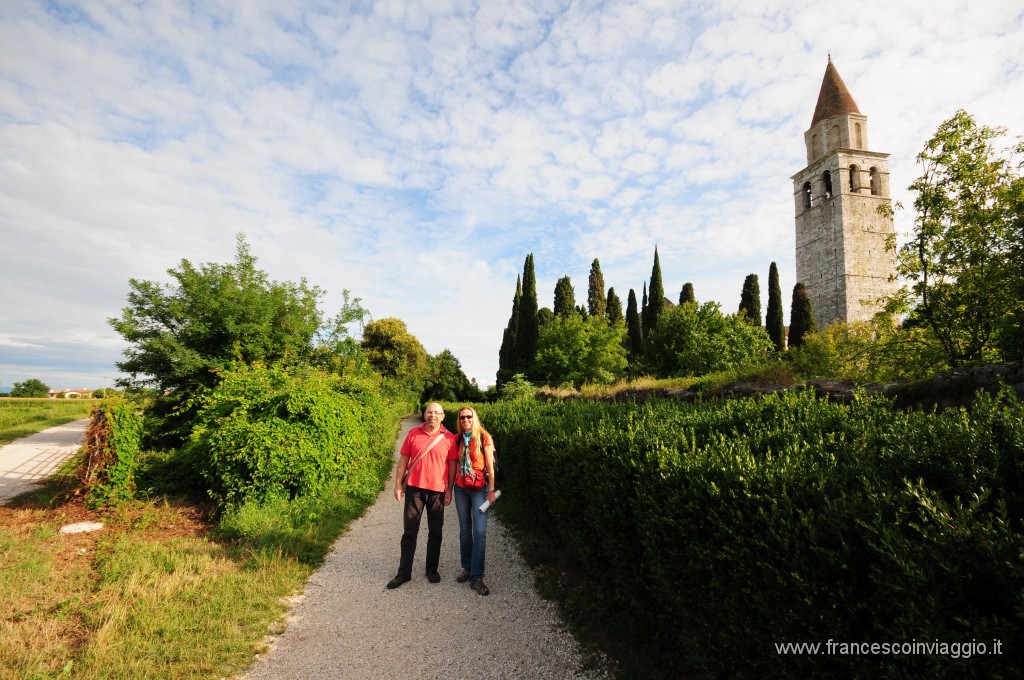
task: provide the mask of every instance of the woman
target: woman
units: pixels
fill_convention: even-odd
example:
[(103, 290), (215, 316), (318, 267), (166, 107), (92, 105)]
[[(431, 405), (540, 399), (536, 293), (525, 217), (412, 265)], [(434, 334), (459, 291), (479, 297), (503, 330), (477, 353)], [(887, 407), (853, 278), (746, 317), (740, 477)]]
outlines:
[(481, 595), (489, 595), (489, 589), (483, 582), (488, 512), (478, 509), (484, 501), (495, 502), (494, 442), (491, 436), (483, 427), (475, 410), (469, 406), (459, 410), (456, 440), (459, 458), (457, 464), (456, 483), (454, 495), (460, 526), (461, 572), (456, 579), (459, 583), (469, 581), (470, 587)]

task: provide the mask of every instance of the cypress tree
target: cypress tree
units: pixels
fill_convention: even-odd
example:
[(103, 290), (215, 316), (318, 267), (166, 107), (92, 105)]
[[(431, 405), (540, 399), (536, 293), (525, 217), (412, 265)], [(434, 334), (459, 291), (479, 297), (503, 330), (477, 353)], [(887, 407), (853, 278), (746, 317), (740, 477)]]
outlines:
[(517, 275), (517, 281), (511, 316), (503, 334), (502, 343), (499, 352), (499, 362), (496, 385), (499, 389), (514, 373), (514, 368), (516, 352), (516, 339), (518, 331), (522, 293), (521, 277)]
[(762, 326), (761, 313), (761, 306), (759, 286), (759, 280), (756, 274), (750, 274), (745, 278), (742, 290), (739, 312), (746, 312), (746, 318), (752, 325)]
[(634, 289), (630, 289), (628, 297), (626, 314), (627, 332), (627, 349), (634, 361), (639, 357), (642, 349), (643, 339), (643, 333), (641, 319), (637, 307), (637, 301)]
[(769, 287), (767, 309), (765, 323), (766, 329), (777, 351), (782, 351), (784, 347), (784, 325), (780, 283), (777, 265), (773, 261), (770, 266), (769, 277)]
[(795, 348), (801, 346), (805, 336), (817, 330), (810, 299), (803, 283), (799, 282), (794, 286), (790, 317), (791, 321), (789, 330), (788, 343), (789, 348)]
[(643, 287), (642, 302), (639, 314), (642, 335), (646, 335), (646, 332), (649, 328), (648, 300), (647, 287), (646, 282), (644, 282)]
[(609, 288), (606, 303), (606, 317), (610, 325), (617, 323), (624, 320), (622, 304), (613, 287)]
[(516, 340), (516, 351), (514, 373), (524, 373), (528, 375), (532, 372), (532, 368), (535, 357), (539, 333), (538, 320), (538, 305), (533, 253), (529, 253), (526, 258), (524, 265), (523, 282), (523, 289), (520, 307), (520, 317)]
[(681, 305), (687, 302), (696, 302), (692, 283), (688, 282), (682, 286), (679, 300)]
[(559, 279), (556, 283), (554, 291), (554, 296), (553, 311), (556, 317), (563, 318), (569, 317), (575, 310), (575, 297), (573, 288), (570, 277), (566, 275)]
[(661, 268), (657, 246), (655, 247), (654, 258), (650, 282), (650, 286), (647, 304), (647, 311), (646, 322), (644, 327), (645, 335), (649, 335), (650, 331), (657, 326), (658, 320), (665, 308), (665, 299)]
[(604, 291), (605, 291), (603, 275), (600, 268), (599, 260), (595, 258), (592, 264), (588, 284), (588, 311), (590, 316), (597, 316), (601, 317), (605, 316), (607, 303)]

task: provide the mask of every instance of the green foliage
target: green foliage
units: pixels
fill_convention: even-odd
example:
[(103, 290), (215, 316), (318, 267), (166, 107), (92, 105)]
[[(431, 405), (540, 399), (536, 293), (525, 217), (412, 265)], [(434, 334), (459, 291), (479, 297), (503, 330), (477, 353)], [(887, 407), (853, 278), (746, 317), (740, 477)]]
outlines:
[(1022, 236), (1021, 222), (1024, 211), (1024, 185), (1016, 155), (1024, 151), (1024, 141), (1000, 155), (992, 144), (1006, 129), (981, 126), (962, 109), (942, 123), (917, 158), (923, 173), (909, 188), (917, 194), (914, 203), (917, 214), (911, 239), (898, 250), (898, 274), (912, 286), (901, 293), (902, 299), (912, 310), (913, 318), (930, 329), (928, 340), (934, 343), (949, 367), (1001, 359), (1000, 352), (1010, 350), (1007, 358), (1018, 358), (1021, 345), (1013, 343), (1014, 323), (1024, 319), (1024, 277), (1021, 273)]
[(135, 493), (135, 476), (139, 463), (143, 421), (135, 404), (121, 399), (113, 399), (103, 403), (93, 410), (90, 424), (86, 431), (85, 442), (86, 451), (80, 477), (87, 494), (87, 502), (92, 508), (131, 500)]
[(804, 336), (801, 345), (790, 353), (794, 369), (805, 378), (824, 378), (849, 380), (859, 384), (919, 379), (931, 375), (942, 362), (940, 357), (936, 356), (932, 345), (923, 339), (927, 330), (920, 328), (898, 329), (890, 315), (878, 314), (870, 322), (832, 323), (827, 327)]
[(791, 304), (790, 321), (788, 340), (788, 348), (793, 349), (799, 347), (803, 342), (804, 336), (817, 330), (817, 326), (813, 312), (810, 299), (805, 286), (802, 282), (798, 282), (794, 287)]
[(408, 384), (417, 392), (421, 390), (428, 370), (427, 353), (418, 339), (409, 332), (404, 322), (396, 318), (386, 318), (369, 322), (365, 327), (361, 345), (370, 364), (383, 375)]
[(616, 293), (613, 287), (608, 289), (607, 298), (605, 306), (606, 316), (609, 323), (614, 324), (625, 321), (621, 300)]
[(623, 343), (625, 336), (625, 324), (609, 325), (603, 317), (589, 316), (585, 319), (574, 312), (565, 317), (556, 317), (550, 325), (542, 329), (538, 343), (535, 371), (540, 378), (558, 384), (571, 384), (578, 387), (585, 383), (611, 383), (623, 375), (627, 364), (626, 353)]
[(503, 333), (502, 343), (499, 350), (499, 363), (496, 378), (497, 387), (500, 388), (504, 383), (514, 372), (515, 367), (518, 329), (520, 321), (522, 293), (521, 277), (517, 276), (516, 290), (513, 299), (512, 311), (507, 325)]
[(470, 380), (463, 371), (459, 361), (450, 350), (445, 349), (438, 356), (428, 358), (428, 370), (421, 399), (424, 404), (433, 401), (447, 401), (475, 402), (483, 400), (483, 394), (475, 382)]
[(784, 325), (782, 295), (778, 269), (774, 261), (770, 264), (769, 279), (769, 291), (765, 324), (766, 330), (777, 352), (785, 349), (785, 329)]
[(739, 308), (739, 313), (745, 313), (747, 320), (755, 325), (761, 326), (761, 303), (759, 281), (756, 274), (749, 274), (744, 281)]
[(10, 397), (27, 398), (32, 398), (47, 397), (49, 393), (49, 387), (39, 379), (34, 378), (19, 382), (15, 382), (10, 393)]
[(665, 307), (665, 301), (664, 288), (658, 250), (656, 245), (654, 256), (646, 312), (642, 318), (645, 336), (650, 334), (658, 325)]
[(605, 316), (607, 304), (607, 300), (605, 294), (604, 279), (600, 267), (599, 259), (595, 258), (591, 265), (591, 269), (588, 281), (588, 315), (601, 317)]
[(566, 318), (576, 313), (575, 298), (574, 289), (569, 276), (564, 276), (556, 282), (554, 293), (553, 312), (556, 318)]
[[(502, 445), (502, 518), (517, 527), (550, 535), (565, 568), (587, 583), (587, 600), (602, 605), (606, 625), (614, 624), (632, 653), (657, 660), (658, 677), (889, 678), (931, 677), (960, 678), (1020, 677), (1021, 655), (1007, 652), (1024, 641), (1024, 491), (1019, 478), (1024, 461), (1024, 407), (1009, 391), (999, 400), (981, 396), (972, 411), (898, 412), (882, 399), (861, 399), (850, 405), (832, 404), (806, 393), (790, 393), (753, 400), (627, 404), (569, 401), (552, 404), (525, 402), (482, 405), (479, 414)], [(938, 655), (779, 655), (774, 643), (830, 640), (870, 642), (1003, 641), (1004, 654), (956, 658)]]
[(530, 401), (534, 400), (538, 389), (521, 373), (517, 373), (505, 384), (500, 396), (500, 400), (505, 401)]
[(397, 415), (380, 396), (378, 384), (351, 376), (336, 376), (313, 368), (296, 372), (283, 367), (241, 366), (226, 371), (218, 387), (205, 391), (197, 398), (197, 423), (182, 453), (196, 461), (212, 499), (222, 508), (235, 507), (246, 502), (262, 503), (272, 498), (322, 497), (337, 489), (360, 499), (375, 496), (390, 467), (392, 445)]
[(696, 302), (693, 284), (689, 282), (685, 282), (681, 290), (679, 300), (679, 304), (682, 305), (688, 302)]
[(235, 362), (302, 363), (309, 360), (321, 321), (317, 305), (323, 291), (302, 281), (297, 283), (272, 281), (258, 268), (243, 235), (238, 235), (235, 262), (228, 264), (205, 263), (197, 268), (184, 259), (177, 269), (168, 270), (175, 283), (170, 285), (131, 279), (127, 306), (119, 317), (107, 320), (130, 346), (124, 351), (125, 360), (116, 364), (129, 377), (118, 384), (135, 389), (150, 386), (168, 394), (154, 403), (146, 430), (171, 446), (188, 435), (192, 415), (183, 405), (200, 390), (217, 384), (220, 372)]
[(513, 368), (515, 373), (531, 374), (536, 352), (537, 342), (539, 335), (538, 303), (533, 254), (529, 253), (524, 263), (523, 282), (523, 291), (520, 308), (519, 325), (516, 336), (516, 345), (515, 360)]
[(718, 303), (708, 302), (699, 306), (695, 303), (688, 303), (674, 308), (663, 314), (662, 320), (647, 339), (646, 346), (648, 366), (659, 377), (691, 375), (698, 376), (717, 371), (741, 368), (757, 362), (773, 347), (763, 328), (752, 325), (742, 317), (722, 314)]
[(630, 289), (627, 301), (626, 319), (627, 331), (627, 337), (626, 346), (630, 362), (638, 362), (642, 354), (643, 348), (643, 332), (642, 323), (637, 305), (637, 300), (634, 289)]

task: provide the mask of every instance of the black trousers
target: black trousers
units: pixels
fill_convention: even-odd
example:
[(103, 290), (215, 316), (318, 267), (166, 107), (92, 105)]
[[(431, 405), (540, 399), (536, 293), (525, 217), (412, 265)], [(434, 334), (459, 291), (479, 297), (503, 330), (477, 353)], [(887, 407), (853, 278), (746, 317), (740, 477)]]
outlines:
[(404, 517), (404, 532), (401, 539), (401, 554), (398, 574), (411, 578), (412, 567), (422, 515), (426, 510), (428, 525), (428, 534), (426, 558), (426, 573), (438, 572), (442, 539), (442, 532), (444, 517), (444, 492), (437, 492), (408, 485), (405, 494)]

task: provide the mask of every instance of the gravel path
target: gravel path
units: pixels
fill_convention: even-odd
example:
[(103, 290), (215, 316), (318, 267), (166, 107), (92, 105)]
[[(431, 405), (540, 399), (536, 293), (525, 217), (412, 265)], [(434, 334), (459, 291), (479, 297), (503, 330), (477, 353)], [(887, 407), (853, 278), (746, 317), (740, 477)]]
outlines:
[[(269, 651), (259, 657), (244, 677), (251, 680), (318, 677), (384, 679), (399, 677), (432, 678), (453, 677), (534, 679), (605, 678), (601, 671), (580, 671), (577, 646), (572, 636), (563, 629), (553, 605), (541, 599), (533, 589), (533, 575), (521, 559), (511, 539), (493, 516), (489, 522), (485, 579), (491, 595), (481, 596), (454, 579), (460, 568), (458, 552), (458, 521), (453, 502), (446, 511), (439, 584), (429, 584), (424, 575), (426, 519), (422, 523), (411, 581), (392, 591), (384, 586), (397, 573), (403, 506), (392, 497), (393, 476), (374, 505), (336, 541), (324, 564), (311, 577), (288, 618), (284, 633), (274, 638)], [(421, 423), (419, 418), (404, 419), (395, 454), (409, 429)]]

